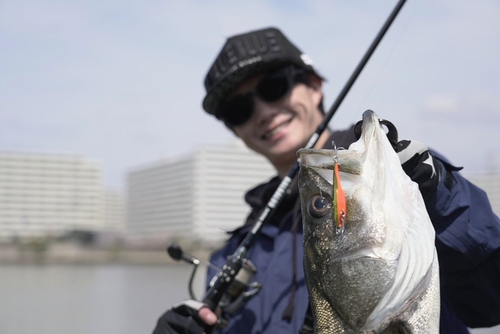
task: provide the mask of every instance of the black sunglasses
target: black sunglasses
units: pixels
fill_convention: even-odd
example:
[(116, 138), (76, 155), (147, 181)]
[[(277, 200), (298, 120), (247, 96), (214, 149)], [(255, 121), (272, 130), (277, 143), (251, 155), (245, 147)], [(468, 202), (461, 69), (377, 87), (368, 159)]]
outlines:
[(265, 102), (275, 102), (282, 98), (289, 93), (295, 84), (299, 82), (307, 83), (306, 71), (292, 66), (281, 69), (265, 76), (261, 79), (256, 87), (248, 93), (235, 95), (226, 101), (219, 110), (218, 115), (228, 126), (237, 126), (242, 125), (251, 118), (254, 108), (253, 94), (257, 96)]

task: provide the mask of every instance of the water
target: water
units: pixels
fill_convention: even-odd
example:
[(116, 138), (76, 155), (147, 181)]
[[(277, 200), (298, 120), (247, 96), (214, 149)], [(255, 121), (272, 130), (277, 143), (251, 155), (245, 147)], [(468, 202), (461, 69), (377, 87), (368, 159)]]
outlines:
[[(94, 266), (0, 266), (0, 334), (47, 333), (58, 334), (119, 333), (128, 334), (151, 333), (159, 316), (172, 305), (188, 298), (187, 285), (191, 268), (183, 265), (157, 266), (98, 265)], [(197, 292), (202, 288), (203, 272), (197, 279)]]
[[(85, 266), (81, 265), (69, 266), (46, 265), (42, 266), (29, 265), (25, 266), (3, 265), (0, 269), (0, 334), (30, 334), (34, 333), (71, 334), (108, 334), (113, 333), (128, 334), (151, 333), (159, 316), (174, 304), (188, 298), (187, 284), (191, 270), (189, 265), (156, 266), (104, 265)], [(195, 284), (195, 294), (201, 296), (203, 285), (205, 268), (200, 268)], [(500, 334), (500, 326), (490, 329), (473, 330), (472, 334)]]

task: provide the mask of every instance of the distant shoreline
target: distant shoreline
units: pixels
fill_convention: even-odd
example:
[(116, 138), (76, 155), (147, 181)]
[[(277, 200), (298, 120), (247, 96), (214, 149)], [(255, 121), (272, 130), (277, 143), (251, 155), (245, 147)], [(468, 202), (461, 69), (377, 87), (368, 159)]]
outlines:
[[(89, 246), (82, 246), (71, 243), (58, 244), (51, 245), (44, 249), (39, 249), (23, 245), (9, 244), (0, 244), (0, 265), (11, 264), (27, 265), (38, 264), (122, 264), (139, 265), (143, 264), (152, 265), (166, 265), (181, 264), (181, 262), (173, 261), (165, 250), (157, 250), (129, 249), (113, 247), (109, 248), (101, 248)], [(192, 251), (193, 255), (197, 257), (203, 264), (208, 258), (210, 251)]]

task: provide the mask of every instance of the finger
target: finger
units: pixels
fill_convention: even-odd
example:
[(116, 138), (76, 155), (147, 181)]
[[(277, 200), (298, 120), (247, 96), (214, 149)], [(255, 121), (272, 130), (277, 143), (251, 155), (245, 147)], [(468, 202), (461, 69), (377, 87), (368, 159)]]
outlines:
[(217, 316), (209, 309), (205, 307), (201, 309), (200, 310), (198, 313), (199, 318), (208, 325), (210, 325), (211, 326), (216, 324), (217, 320)]

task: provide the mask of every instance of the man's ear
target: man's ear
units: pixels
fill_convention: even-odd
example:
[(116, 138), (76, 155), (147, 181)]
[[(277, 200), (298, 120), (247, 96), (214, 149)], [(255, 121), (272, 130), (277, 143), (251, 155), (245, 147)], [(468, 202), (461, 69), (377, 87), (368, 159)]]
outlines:
[(322, 88), (322, 84), (323, 80), (319, 77), (317, 75), (311, 74), (310, 74), (308, 79), (309, 85), (312, 88), (316, 90), (321, 90)]

